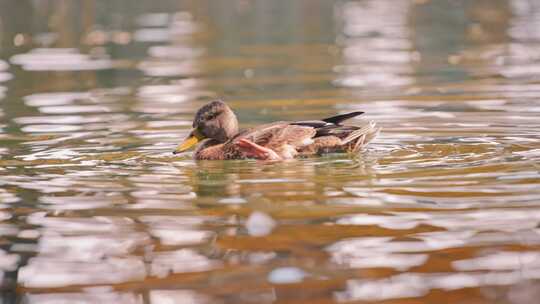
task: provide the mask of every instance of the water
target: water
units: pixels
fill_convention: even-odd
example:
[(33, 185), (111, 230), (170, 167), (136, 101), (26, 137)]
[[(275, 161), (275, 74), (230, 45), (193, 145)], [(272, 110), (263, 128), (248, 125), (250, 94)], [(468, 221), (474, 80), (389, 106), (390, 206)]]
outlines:
[[(534, 303), (540, 294), (540, 136), (539, 33), (540, 8), (535, 1), (518, 0), (476, 1), (311, 1), (54, 1), (4, 0), (0, 5), (0, 255), (2, 303), (399, 303)], [(375, 120), (384, 130), (365, 152), (355, 158), (339, 155), (279, 163), (263, 163), (256, 161), (194, 162), (187, 153), (176, 157), (170, 152), (187, 133), (196, 108), (214, 98), (223, 98), (235, 109), (244, 127), (282, 119), (314, 119), (354, 110), (366, 111), (365, 119)]]

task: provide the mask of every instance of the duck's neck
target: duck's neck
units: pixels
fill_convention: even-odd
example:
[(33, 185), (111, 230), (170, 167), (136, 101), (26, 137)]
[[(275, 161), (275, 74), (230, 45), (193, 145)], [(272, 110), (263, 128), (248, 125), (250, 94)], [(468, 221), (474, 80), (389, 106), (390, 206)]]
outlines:
[(221, 148), (223, 144), (219, 140), (213, 139), (205, 139), (199, 144), (194, 153), (194, 158), (200, 160), (216, 160), (223, 159), (223, 153)]

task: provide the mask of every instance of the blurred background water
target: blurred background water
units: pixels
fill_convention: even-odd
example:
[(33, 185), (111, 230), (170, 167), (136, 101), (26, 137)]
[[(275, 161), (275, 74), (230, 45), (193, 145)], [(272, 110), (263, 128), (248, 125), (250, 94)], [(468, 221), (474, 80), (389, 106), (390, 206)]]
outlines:
[[(535, 303), (540, 295), (540, 4), (531, 0), (414, 0), (327, 1), (323, 0), (234, 0), (230, 1), (124, 0), (4, 0), (0, 2), (0, 283), (3, 303), (528, 303)], [(244, 127), (280, 119), (315, 119), (357, 109), (384, 128), (380, 136), (357, 159), (339, 155), (281, 163), (263, 163), (255, 161), (194, 162), (188, 153), (174, 158), (170, 151), (188, 132), (195, 110), (214, 98), (222, 98), (235, 109)]]

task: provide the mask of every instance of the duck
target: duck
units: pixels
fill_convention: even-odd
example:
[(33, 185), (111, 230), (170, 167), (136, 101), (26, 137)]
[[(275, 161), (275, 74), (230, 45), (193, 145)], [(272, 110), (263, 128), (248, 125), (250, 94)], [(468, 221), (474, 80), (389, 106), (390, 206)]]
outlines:
[(372, 140), (376, 137), (380, 130), (375, 123), (371, 121), (360, 126), (354, 125), (343, 125), (345, 121), (365, 113), (358, 111), (338, 115), (319, 120), (287, 121), (279, 121), (261, 125), (245, 130), (239, 130), (238, 120), (232, 109), (224, 102), (220, 100), (215, 100), (204, 105), (197, 111), (193, 120), (192, 129), (186, 137), (173, 152), (173, 154), (182, 153), (196, 146), (193, 156), (195, 160), (223, 160), (246, 159), (273, 160), (284, 160), (302, 157), (318, 156), (330, 153), (351, 153), (356, 154)]

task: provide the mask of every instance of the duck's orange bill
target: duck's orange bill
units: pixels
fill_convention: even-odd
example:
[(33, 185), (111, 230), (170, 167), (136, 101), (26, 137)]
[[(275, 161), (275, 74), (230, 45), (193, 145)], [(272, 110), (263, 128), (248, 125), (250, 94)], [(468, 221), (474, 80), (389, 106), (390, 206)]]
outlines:
[(203, 138), (199, 132), (196, 131), (198, 130), (193, 130), (188, 136), (173, 152), (173, 154), (175, 154), (183, 152), (189, 149), (197, 144)]

